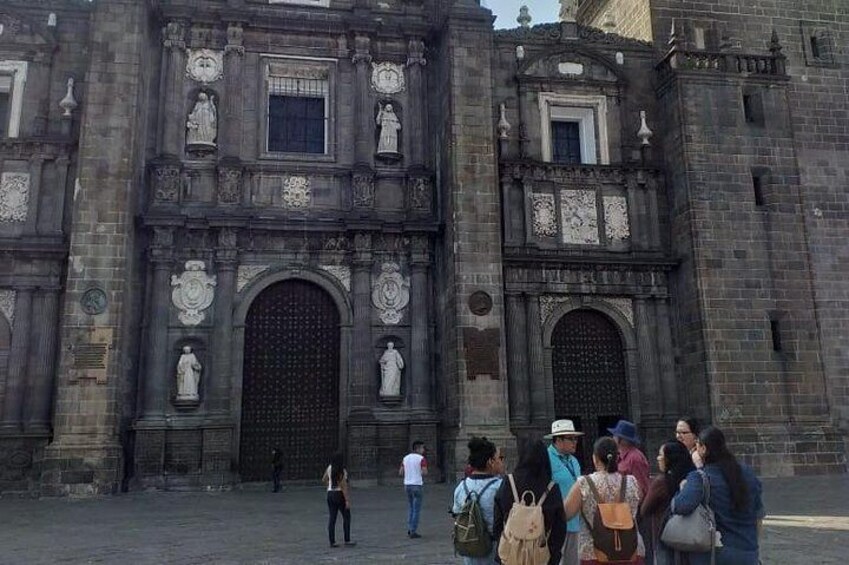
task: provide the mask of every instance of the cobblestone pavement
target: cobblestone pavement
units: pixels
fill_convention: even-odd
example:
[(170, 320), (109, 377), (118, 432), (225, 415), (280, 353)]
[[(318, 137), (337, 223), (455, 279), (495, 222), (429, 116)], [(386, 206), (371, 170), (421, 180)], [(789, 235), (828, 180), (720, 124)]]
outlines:
[[(359, 544), (353, 548), (328, 548), (326, 532), (326, 508), (321, 488), (292, 487), (277, 495), (251, 488), (223, 493), (136, 493), (97, 499), (0, 499), (0, 563), (21, 564), (60, 563), (119, 563), (123, 565), (155, 563), (193, 564), (208, 563), (232, 564), (243, 563), (308, 565), (333, 563), (356, 565), (376, 564), (433, 565), (456, 564), (461, 562), (451, 554), (449, 509), (450, 485), (426, 485), (420, 540), (408, 540), (405, 531), (406, 500), (400, 487), (355, 488), (353, 504), (353, 537)], [(849, 476), (765, 480), (765, 502), (769, 515), (764, 527), (763, 564), (849, 564)], [(341, 540), (341, 518), (337, 527)]]

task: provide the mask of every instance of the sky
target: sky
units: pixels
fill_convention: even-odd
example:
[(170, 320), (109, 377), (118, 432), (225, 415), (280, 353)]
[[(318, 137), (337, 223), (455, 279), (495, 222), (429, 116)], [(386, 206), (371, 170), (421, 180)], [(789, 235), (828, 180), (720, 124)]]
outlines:
[(510, 28), (517, 27), (516, 17), (518, 16), (520, 6), (524, 4), (528, 6), (532, 20), (531, 25), (556, 21), (559, 13), (559, 4), (558, 0), (481, 0), (481, 3), (490, 9), (497, 18), (495, 22), (495, 28)]

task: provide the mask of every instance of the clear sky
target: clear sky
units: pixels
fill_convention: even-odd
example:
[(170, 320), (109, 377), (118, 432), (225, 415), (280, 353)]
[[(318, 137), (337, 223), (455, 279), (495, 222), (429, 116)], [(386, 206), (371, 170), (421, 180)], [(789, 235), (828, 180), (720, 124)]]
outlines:
[(532, 20), (531, 25), (542, 23), (557, 21), (560, 7), (558, 0), (481, 0), (481, 3), (490, 9), (497, 18), (495, 22), (495, 28), (510, 28), (517, 27), (516, 17), (518, 16), (520, 6), (524, 4), (528, 6)]

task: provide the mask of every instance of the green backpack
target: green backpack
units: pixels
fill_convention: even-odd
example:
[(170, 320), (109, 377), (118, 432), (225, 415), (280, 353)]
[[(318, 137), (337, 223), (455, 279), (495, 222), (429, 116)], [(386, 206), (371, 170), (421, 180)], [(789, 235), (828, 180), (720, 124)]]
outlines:
[(493, 547), (493, 540), (483, 516), (482, 510), (479, 503), (479, 499), (488, 488), (500, 479), (494, 479), (489, 482), (478, 492), (470, 491), (464, 478), (463, 483), (466, 494), (466, 499), (459, 513), (455, 518), (453, 538), (455, 553), (467, 557), (485, 557), (490, 555)]

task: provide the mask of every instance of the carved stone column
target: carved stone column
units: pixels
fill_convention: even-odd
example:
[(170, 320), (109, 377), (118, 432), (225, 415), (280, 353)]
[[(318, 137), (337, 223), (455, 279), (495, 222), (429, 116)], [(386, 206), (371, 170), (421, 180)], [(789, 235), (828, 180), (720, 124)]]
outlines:
[(644, 208), (644, 192), (638, 184), (636, 177), (630, 175), (627, 181), (627, 194), (628, 212), (631, 234), (632, 245), (635, 250), (644, 250), (648, 247), (645, 235), (646, 231)]
[(34, 234), (38, 231), (38, 218), (41, 211), (39, 206), (42, 181), (42, 175), (44, 160), (41, 156), (35, 156), (30, 159), (29, 166), (30, 183), (29, 188), (29, 208), (26, 223), (26, 232)]
[(429, 242), (427, 236), (415, 236), (412, 241), (411, 264), (411, 369), (410, 373), (411, 389), (411, 403), (414, 411), (429, 413), (432, 407), (431, 402), (431, 385), (430, 352), (428, 337), (429, 310), (428, 305), (428, 267), (430, 263)]
[(56, 185), (62, 193), (63, 197), (60, 201), (62, 205), (53, 207), (46, 212), (47, 219), (42, 221), (42, 228), (48, 235), (58, 236), (62, 236), (62, 225), (64, 217), (64, 196), (67, 192), (65, 191), (67, 180), (70, 160), (68, 155), (63, 153), (55, 160), (56, 170)]
[(236, 275), (238, 260), (237, 235), (234, 229), (222, 228), (219, 232), (216, 256), (217, 285), (215, 294), (214, 327), (212, 339), (213, 361), (212, 369), (208, 374), (206, 406), (211, 413), (228, 413), (230, 406), (230, 387), (232, 367), (232, 359), (233, 325), (232, 320), (233, 302), (236, 286)]
[(26, 384), (25, 380), (29, 354), (32, 298), (33, 288), (18, 288), (16, 294), (15, 315), (12, 334), (3, 407), (3, 417), (0, 423), (0, 429), (15, 431), (19, 430), (22, 421), (24, 393)]
[(359, 411), (368, 411), (375, 403), (377, 391), (377, 378), (374, 372), (371, 329), (371, 280), (372, 256), (372, 238), (370, 234), (358, 233), (354, 239), (355, 250), (353, 260), (352, 289), (353, 311), (353, 348), (351, 399), (352, 413)]
[(184, 34), (185, 30), (183, 24), (172, 21), (167, 23), (163, 31), (164, 38), (163, 42), (167, 65), (163, 65), (162, 74), (164, 92), (161, 116), (163, 121), (161, 129), (162, 137), (160, 144), (162, 154), (176, 156), (182, 153), (181, 141), (185, 124), (184, 107), (185, 106), (182, 94), (183, 79), (185, 72), (186, 58)]
[(241, 113), (243, 88), (242, 79), (243, 60), (245, 51), (243, 44), (243, 28), (241, 23), (232, 22), (228, 25), (227, 34), (227, 43), (224, 56), (225, 88), (226, 97), (223, 103), (223, 117), (218, 137), (219, 155), (225, 158), (238, 158), (240, 154), (242, 117)]
[(174, 229), (158, 227), (154, 229), (153, 243), (149, 252), (149, 260), (153, 270), (151, 294), (151, 307), (148, 325), (145, 370), (143, 382), (142, 420), (163, 420), (171, 373), (169, 363), (168, 333), (171, 296), (170, 278), (172, 267)]
[(668, 298), (658, 298), (655, 303), (656, 308), (658, 356), (658, 363), (660, 371), (661, 389), (663, 393), (663, 415), (668, 418), (677, 417), (681, 413), (678, 400), (678, 393), (675, 375), (674, 362), (672, 346), (671, 323), (669, 312)]
[(31, 384), (28, 391), (26, 418), (26, 427), (28, 432), (45, 433), (49, 431), (51, 416), (52, 397), (57, 337), (58, 288), (46, 288), (38, 291), (33, 312), (33, 318), (38, 326), (34, 332), (32, 366), (30, 377)]
[(365, 35), (356, 35), (355, 40), (355, 48), (352, 61), (355, 66), (355, 100), (354, 113), (357, 123), (355, 129), (355, 163), (359, 165), (373, 165), (373, 133), (374, 125), (372, 108), (370, 103), (369, 88), (369, 66), (372, 60), (370, 53), (370, 38)]
[(647, 297), (638, 295), (634, 300), (635, 319), (639, 359), (639, 388), (641, 395), (641, 405), (643, 418), (649, 420), (658, 418), (660, 414), (660, 408), (662, 404), (655, 343), (650, 309), (651, 305)]
[(528, 372), (527, 325), (526, 320), (525, 305), (520, 294), (512, 293), (506, 295), (506, 330), (508, 345), (508, 379), (510, 418), (512, 424), (525, 425), (530, 422), (529, 383)]
[(540, 315), (539, 294), (528, 294), (526, 300), (526, 321), (528, 341), (529, 377), (532, 421), (536, 423), (547, 422), (550, 418), (547, 409), (547, 404), (544, 367), (544, 358)]
[[(424, 110), (420, 101), (425, 99), (422, 80), (423, 68), (427, 64), (424, 54), (424, 42), (419, 39), (411, 39), (408, 43), (408, 54), (407, 63), (409, 83), (408, 114), (409, 123), (408, 128), (410, 132), (410, 145), (407, 151), (410, 157), (410, 164), (414, 167), (419, 167), (423, 165), (424, 159), (423, 149), (426, 137), (423, 126), (424, 120)], [(419, 139), (412, 139), (416, 135)]]

